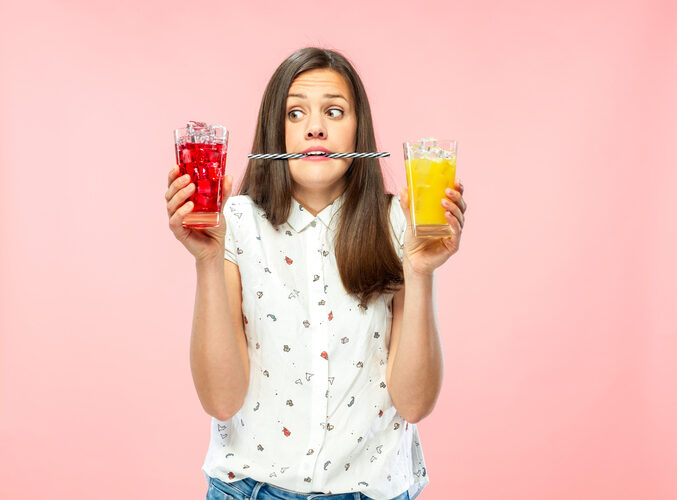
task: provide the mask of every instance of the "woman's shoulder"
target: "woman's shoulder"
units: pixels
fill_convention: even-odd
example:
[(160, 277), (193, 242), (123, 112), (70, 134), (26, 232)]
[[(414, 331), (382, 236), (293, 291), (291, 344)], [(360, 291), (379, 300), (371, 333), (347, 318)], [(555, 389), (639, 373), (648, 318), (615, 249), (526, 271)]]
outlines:
[(225, 207), (231, 208), (237, 207), (252, 206), (255, 204), (249, 195), (235, 195), (231, 196), (226, 200)]
[(406, 220), (400, 201), (400, 196), (396, 194), (393, 194), (390, 201), (390, 212), (389, 212), (391, 224), (396, 231), (397, 232), (401, 231), (406, 225)]
[(238, 218), (242, 218), (242, 214), (256, 214), (260, 212), (260, 208), (252, 199), (249, 195), (234, 195), (236, 196), (231, 196), (227, 199), (223, 209), (224, 213), (228, 216), (232, 214), (236, 214)]
[(402, 207), (400, 203), (400, 196), (395, 194), (391, 196), (390, 204), (390, 223), (392, 240), (399, 258), (402, 259), (403, 253), (404, 238), (407, 225), (406, 218)]
[(249, 195), (235, 195), (228, 198), (225, 203), (222, 211), (227, 223), (227, 227), (231, 227), (231, 232), (234, 228), (238, 228), (237, 231), (243, 231), (253, 227), (251, 222), (258, 212), (258, 208)]

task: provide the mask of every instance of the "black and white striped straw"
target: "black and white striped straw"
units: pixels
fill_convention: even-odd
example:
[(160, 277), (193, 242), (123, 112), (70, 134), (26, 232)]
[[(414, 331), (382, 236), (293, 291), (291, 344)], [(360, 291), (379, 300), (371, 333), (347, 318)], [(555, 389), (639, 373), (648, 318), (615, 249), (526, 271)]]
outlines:
[(312, 151), (308, 153), (260, 154), (249, 154), (248, 159), (295, 159), (310, 156), (322, 156), (330, 158), (377, 158), (390, 156), (390, 152), (374, 152), (352, 153), (329, 153)]

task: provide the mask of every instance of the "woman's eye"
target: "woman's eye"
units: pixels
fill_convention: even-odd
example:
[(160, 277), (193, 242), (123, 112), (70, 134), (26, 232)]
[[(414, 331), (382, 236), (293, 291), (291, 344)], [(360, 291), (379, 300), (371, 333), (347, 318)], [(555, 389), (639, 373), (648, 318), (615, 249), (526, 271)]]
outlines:
[[(338, 118), (342, 116), (344, 112), (338, 108), (332, 108), (327, 111), (332, 118)], [(301, 118), (303, 111), (296, 109), (298, 110), (292, 110), (288, 112), (288, 117), (293, 120)]]

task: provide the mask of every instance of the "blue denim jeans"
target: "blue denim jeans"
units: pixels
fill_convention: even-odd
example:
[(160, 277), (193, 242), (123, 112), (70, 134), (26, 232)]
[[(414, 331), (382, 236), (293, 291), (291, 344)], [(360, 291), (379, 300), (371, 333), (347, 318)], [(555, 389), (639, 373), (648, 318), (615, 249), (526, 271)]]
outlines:
[[(311, 493), (302, 493), (282, 488), (263, 482), (259, 482), (251, 478), (247, 478), (229, 483), (210, 477), (206, 500), (313, 500), (317, 499), (330, 500), (374, 500), (359, 492), (335, 494)], [(409, 500), (408, 492), (405, 492), (390, 500)]]

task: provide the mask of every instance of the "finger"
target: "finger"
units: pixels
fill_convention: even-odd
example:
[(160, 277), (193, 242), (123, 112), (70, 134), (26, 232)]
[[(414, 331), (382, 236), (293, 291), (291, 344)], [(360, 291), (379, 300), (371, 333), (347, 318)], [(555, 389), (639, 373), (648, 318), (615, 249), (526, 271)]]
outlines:
[(177, 176), (178, 178), (179, 173), (180, 173), (178, 165), (174, 165), (174, 167), (170, 170), (168, 178), (168, 188)]
[(445, 217), (446, 219), (449, 223), (452, 231), (454, 235), (460, 237), (460, 235), (462, 231), (462, 227), (458, 219), (453, 215), (449, 212), (445, 212)]
[(172, 214), (169, 220), (169, 225), (173, 232), (175, 233), (183, 227), (182, 222), (185, 216), (192, 211), (193, 207), (193, 203), (189, 201), (183, 205), (177, 210)]
[(166, 201), (168, 201), (180, 190), (187, 186), (190, 182), (190, 174), (186, 174), (176, 179), (170, 184), (169, 188), (166, 193), (165, 196)]
[(465, 213), (467, 206), (465, 202), (462, 197), (462, 194), (459, 192), (448, 187), (445, 192), (446, 196), (460, 208), (462, 213)]
[(454, 235), (443, 238), (442, 242), (449, 252), (451, 254), (455, 253), (458, 249), (460, 240), (460, 234), (458, 237), (455, 233)]
[(464, 189), (463, 185), (460, 180), (459, 180), (455, 182), (455, 187), (456, 191), (460, 192), (462, 196)]
[(178, 191), (167, 204), (167, 210), (170, 217), (173, 215), (175, 211), (179, 209), (190, 196), (194, 193), (195, 189), (195, 183), (191, 183), (186, 186)]
[(442, 199), (441, 202), (442, 205), (447, 212), (444, 214), (450, 213), (454, 218), (458, 220), (461, 228), (463, 227), (464, 221), (464, 216), (460, 207), (446, 199)]

